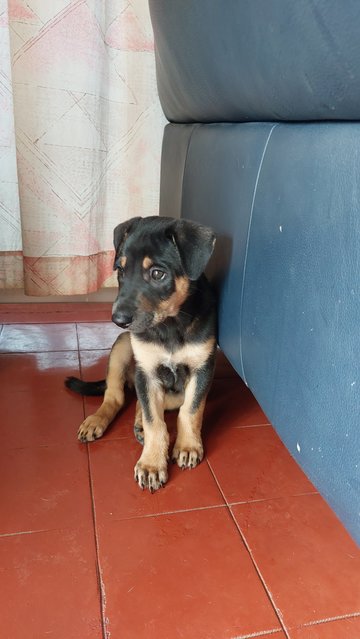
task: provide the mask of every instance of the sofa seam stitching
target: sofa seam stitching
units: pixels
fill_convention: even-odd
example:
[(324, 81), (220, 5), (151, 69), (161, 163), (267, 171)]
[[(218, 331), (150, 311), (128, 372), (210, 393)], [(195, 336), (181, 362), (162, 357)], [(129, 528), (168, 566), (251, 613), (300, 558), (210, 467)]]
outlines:
[(203, 125), (200, 123), (191, 123), (192, 130), (188, 139), (186, 151), (184, 159), (182, 175), (181, 184), (181, 190), (180, 213), (180, 218), (184, 217), (183, 216), (183, 211), (184, 191), (184, 187), (186, 168), (188, 160), (189, 152), (191, 143), (195, 130), (196, 130)]
[(264, 160), (270, 139), (274, 130), (279, 125), (276, 122), (272, 127), (267, 137), (259, 164), (256, 178), (254, 188), (251, 205), (248, 228), (245, 252), (243, 272), (240, 300), (240, 362), (242, 374), (242, 377), (246, 385), (248, 386), (247, 380), (244, 367), (243, 354), (243, 341), (242, 337), (243, 329), (243, 307), (245, 287), (249, 245), (252, 226), (253, 214), (255, 205), (255, 201), (262, 168)]

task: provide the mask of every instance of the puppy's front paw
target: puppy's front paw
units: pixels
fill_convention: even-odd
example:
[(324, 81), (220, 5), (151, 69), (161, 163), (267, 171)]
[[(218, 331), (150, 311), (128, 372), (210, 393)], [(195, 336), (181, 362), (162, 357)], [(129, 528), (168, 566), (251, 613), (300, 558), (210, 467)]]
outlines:
[(135, 466), (134, 471), (134, 476), (135, 480), (142, 489), (148, 488), (152, 494), (155, 491), (164, 486), (167, 481), (168, 477), (167, 469), (166, 465), (161, 467), (152, 466), (143, 462), (140, 459)]
[(80, 426), (78, 433), (78, 439), (82, 442), (88, 442), (93, 441), (101, 437), (106, 429), (106, 425), (103, 420), (95, 415), (91, 415), (86, 418)]
[(201, 442), (196, 442), (191, 445), (187, 446), (176, 442), (172, 454), (172, 461), (177, 464), (182, 469), (190, 468), (194, 468), (202, 461), (203, 457), (203, 447)]

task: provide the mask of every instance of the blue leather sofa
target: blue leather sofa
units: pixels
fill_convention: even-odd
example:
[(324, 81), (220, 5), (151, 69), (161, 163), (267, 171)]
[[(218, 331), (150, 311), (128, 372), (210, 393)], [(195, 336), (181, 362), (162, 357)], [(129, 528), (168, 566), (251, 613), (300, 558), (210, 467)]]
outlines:
[(164, 131), (160, 214), (186, 217), (214, 227), (219, 238), (210, 270), (219, 290), (219, 345), (252, 391), (287, 447), (354, 537), (360, 542), (360, 93), (360, 8), (357, 0), (195, 0), (149, 0), (154, 32), (159, 96), (169, 123)]

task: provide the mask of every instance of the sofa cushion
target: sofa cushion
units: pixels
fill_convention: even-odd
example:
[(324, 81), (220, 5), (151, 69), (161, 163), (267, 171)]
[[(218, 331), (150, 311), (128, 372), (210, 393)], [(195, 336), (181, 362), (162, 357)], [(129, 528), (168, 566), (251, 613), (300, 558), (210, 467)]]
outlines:
[(157, 76), (160, 99), (167, 118), (173, 122), (227, 122), (274, 120), (360, 120), (360, 61), (359, 6), (358, 0), (335, 1), (321, 0), (240, 0), (149, 0), (156, 43)]

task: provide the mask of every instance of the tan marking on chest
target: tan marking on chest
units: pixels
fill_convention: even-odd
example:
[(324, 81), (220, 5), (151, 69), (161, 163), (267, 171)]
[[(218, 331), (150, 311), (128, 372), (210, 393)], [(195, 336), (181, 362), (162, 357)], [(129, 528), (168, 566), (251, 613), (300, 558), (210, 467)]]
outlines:
[(208, 358), (215, 346), (215, 338), (209, 338), (205, 343), (194, 343), (188, 344), (172, 352), (163, 347), (156, 344), (141, 341), (132, 334), (131, 341), (135, 359), (137, 363), (147, 374), (151, 375), (160, 364), (171, 367), (181, 364), (187, 365), (192, 370), (200, 368)]

